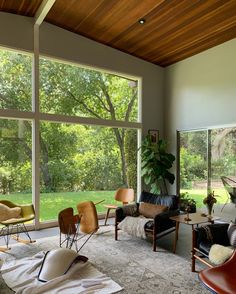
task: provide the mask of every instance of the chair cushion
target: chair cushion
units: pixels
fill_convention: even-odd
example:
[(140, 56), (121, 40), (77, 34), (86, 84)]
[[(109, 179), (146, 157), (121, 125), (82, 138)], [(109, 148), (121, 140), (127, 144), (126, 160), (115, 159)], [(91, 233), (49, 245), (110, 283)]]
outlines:
[(224, 246), (216, 244), (215, 244), (211, 246), (209, 254), (209, 260), (215, 265), (220, 265), (222, 264), (228, 259), (232, 256), (234, 250), (231, 248)]
[(10, 208), (7, 206), (1, 203), (0, 204), (0, 221), (5, 221), (11, 219), (15, 219), (20, 218), (21, 212), (21, 208), (19, 207)]
[(142, 202), (139, 205), (139, 213), (144, 216), (148, 218), (153, 218), (158, 214), (159, 214), (168, 210), (168, 206), (162, 205), (148, 203)]
[(236, 224), (232, 222), (229, 225), (228, 230), (227, 232), (230, 244), (232, 246), (235, 248), (236, 248)]

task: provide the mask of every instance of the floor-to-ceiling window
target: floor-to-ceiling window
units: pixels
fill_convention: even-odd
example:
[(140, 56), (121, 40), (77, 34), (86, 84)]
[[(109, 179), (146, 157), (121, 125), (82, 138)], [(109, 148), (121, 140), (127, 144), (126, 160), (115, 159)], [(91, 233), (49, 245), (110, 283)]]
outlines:
[(214, 128), (202, 130), (186, 131), (179, 131), (179, 165), (180, 193), (188, 193), (190, 197), (195, 199), (198, 207), (204, 206), (203, 205), (202, 199), (207, 195), (208, 191), (213, 191), (217, 197), (217, 204), (225, 204), (229, 196), (222, 182), (222, 177), (226, 177), (236, 181), (236, 127), (223, 127), (221, 128)]
[(0, 197), (20, 203), (32, 202), (32, 195), (35, 188), (31, 183), (32, 173), (32, 168), (35, 164), (34, 160), (38, 160), (40, 165), (39, 206), (39, 221), (48, 221), (57, 219), (58, 212), (62, 209), (71, 206), (75, 208), (78, 202), (86, 200), (98, 201), (105, 200), (97, 208), (99, 213), (104, 212), (103, 204), (110, 203), (114, 202), (114, 192), (118, 187), (125, 186), (133, 187), (137, 192), (137, 147), (140, 128), (138, 102), (138, 80), (93, 69), (89, 69), (76, 65), (44, 58), (40, 58), (39, 69), (40, 76), (39, 97), (39, 134), (40, 151), (37, 157), (32, 156), (32, 147), (35, 136), (35, 130), (32, 126), (35, 119), (35, 114), (32, 110), (32, 70), (32, 56), (6, 50), (0, 50), (0, 122), (1, 126), (0, 137), (1, 162), (0, 173)]

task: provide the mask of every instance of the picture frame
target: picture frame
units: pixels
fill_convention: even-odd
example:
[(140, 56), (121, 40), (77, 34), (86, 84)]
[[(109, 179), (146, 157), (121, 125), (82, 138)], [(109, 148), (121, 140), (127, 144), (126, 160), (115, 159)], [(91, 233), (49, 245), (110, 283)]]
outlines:
[(159, 130), (154, 129), (150, 129), (149, 128), (148, 133), (151, 137), (151, 139), (152, 143), (158, 144), (157, 143), (159, 140)]

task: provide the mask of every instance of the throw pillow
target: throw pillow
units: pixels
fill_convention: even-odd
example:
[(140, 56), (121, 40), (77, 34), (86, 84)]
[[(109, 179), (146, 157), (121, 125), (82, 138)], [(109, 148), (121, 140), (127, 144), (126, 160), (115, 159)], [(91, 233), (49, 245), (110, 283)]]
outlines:
[(228, 236), (231, 247), (232, 245), (235, 249), (236, 247), (236, 224), (232, 222), (229, 225), (227, 233), (228, 233)]
[(1, 203), (0, 204), (0, 221), (4, 221), (14, 218), (19, 218), (21, 213), (21, 208), (19, 207), (10, 208), (7, 206)]
[(168, 206), (162, 205), (153, 204), (149, 203), (141, 202), (139, 205), (139, 213), (144, 216), (148, 218), (153, 218), (158, 214), (159, 214), (168, 210)]
[(219, 265), (223, 264), (226, 260), (230, 258), (233, 253), (234, 250), (231, 248), (216, 244), (215, 244), (211, 246), (209, 254), (209, 260), (215, 265)]

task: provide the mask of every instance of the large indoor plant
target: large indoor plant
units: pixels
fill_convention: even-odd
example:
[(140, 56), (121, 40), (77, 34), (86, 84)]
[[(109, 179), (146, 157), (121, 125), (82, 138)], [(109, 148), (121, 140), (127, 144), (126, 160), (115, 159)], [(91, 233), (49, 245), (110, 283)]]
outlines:
[(162, 195), (168, 195), (167, 182), (173, 185), (175, 178), (174, 174), (169, 171), (172, 166), (175, 159), (174, 155), (166, 151), (167, 147), (167, 143), (163, 140), (159, 140), (155, 143), (153, 143), (151, 136), (147, 135), (142, 142), (141, 149), (142, 169), (141, 174), (146, 185), (150, 186), (150, 192), (156, 194), (160, 193)]

